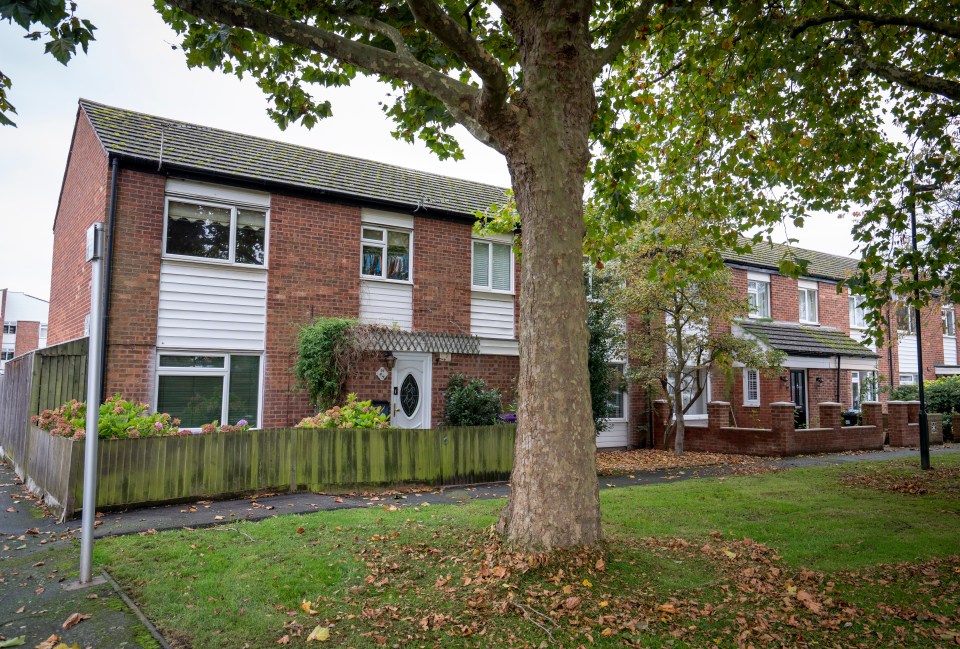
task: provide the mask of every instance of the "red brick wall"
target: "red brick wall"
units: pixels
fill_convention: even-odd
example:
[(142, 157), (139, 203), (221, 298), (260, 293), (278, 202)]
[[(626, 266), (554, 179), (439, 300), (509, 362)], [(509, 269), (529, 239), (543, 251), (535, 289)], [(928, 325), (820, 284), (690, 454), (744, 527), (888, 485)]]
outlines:
[(85, 319), (90, 307), (90, 265), (85, 262), (86, 230), (93, 223), (106, 221), (109, 184), (109, 170), (106, 155), (82, 110), (77, 119), (54, 228), (54, 243), (47, 345), (52, 345), (83, 336)]
[(263, 427), (287, 426), (315, 413), (306, 394), (297, 388), (292, 369), (296, 359), (298, 329), (319, 317), (359, 317), (359, 267), (360, 211), (359, 207), (339, 205), (275, 194), (271, 198), (265, 371)]
[(468, 224), (421, 217), (414, 217), (414, 250), (413, 331), (418, 332), (445, 332), (470, 334), (471, 270), (472, 249), (471, 236), (472, 227)]
[(106, 398), (119, 392), (129, 399), (154, 404), (154, 373), (156, 343), (165, 184), (165, 176), (120, 168), (118, 180), (115, 243), (112, 248), (112, 265), (107, 347)]
[[(15, 344), (15, 358), (27, 353), (36, 350), (39, 346), (39, 335), (40, 323), (35, 321), (24, 321), (22, 320), (17, 322), (17, 330)], [(0, 322), (0, 331), (2, 331), (2, 322)]]

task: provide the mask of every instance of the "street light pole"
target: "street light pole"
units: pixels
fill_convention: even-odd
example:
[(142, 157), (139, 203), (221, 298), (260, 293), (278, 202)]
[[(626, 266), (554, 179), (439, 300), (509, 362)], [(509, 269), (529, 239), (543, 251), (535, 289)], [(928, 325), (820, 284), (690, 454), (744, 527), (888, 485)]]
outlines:
[[(929, 431), (924, 389), (921, 319), (921, 313), (919, 308), (914, 308), (917, 351), (919, 399), (920, 403), (919, 418), (919, 435), (921, 470), (930, 470), (930, 452)], [(913, 273), (915, 289), (914, 294), (916, 303), (920, 304), (919, 291), (919, 270), (917, 260), (916, 199), (917, 191), (925, 192), (935, 189), (933, 185), (925, 185), (917, 186), (911, 177), (910, 186), (910, 205), (912, 248), (914, 255)]]

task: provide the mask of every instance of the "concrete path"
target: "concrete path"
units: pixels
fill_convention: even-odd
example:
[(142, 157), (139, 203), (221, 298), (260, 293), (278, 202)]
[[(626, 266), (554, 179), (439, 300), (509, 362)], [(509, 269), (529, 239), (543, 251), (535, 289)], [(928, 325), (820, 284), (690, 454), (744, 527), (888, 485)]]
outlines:
[[(79, 562), (79, 519), (60, 524), (43, 514), (26, 495), (9, 465), (0, 463), (0, 593), (0, 641), (23, 636), (27, 647), (32, 647), (55, 633), (69, 644), (76, 642), (82, 647), (164, 647), (164, 642), (110, 581), (82, 590), (67, 590), (63, 586), (76, 581)], [(265, 494), (255, 497), (218, 501), (204, 501), (102, 514), (97, 518), (96, 537), (226, 524), (238, 520), (260, 520), (285, 514), (299, 514), (349, 508), (380, 507), (384, 505), (459, 504), (478, 499), (505, 498), (510, 494), (507, 482), (466, 487), (454, 487), (416, 492), (374, 492), (349, 495), (301, 494)], [(732, 475), (737, 467), (720, 466), (643, 472), (599, 478), (602, 489), (642, 486), (696, 478)], [(789, 458), (766, 463), (773, 468), (787, 468), (837, 465), (859, 462), (919, 458), (917, 449), (895, 449), (870, 453)], [(62, 624), (73, 612), (92, 616), (65, 631)], [(931, 450), (934, 466), (938, 455), (960, 453), (960, 446), (949, 445)]]

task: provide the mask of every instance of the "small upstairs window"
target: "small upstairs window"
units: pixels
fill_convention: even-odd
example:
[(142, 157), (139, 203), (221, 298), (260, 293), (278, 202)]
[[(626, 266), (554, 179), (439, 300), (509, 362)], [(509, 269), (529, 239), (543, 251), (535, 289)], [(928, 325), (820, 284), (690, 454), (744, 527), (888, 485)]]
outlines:
[(956, 313), (953, 307), (944, 307), (942, 311), (943, 335), (947, 337), (956, 337)]
[(911, 334), (915, 334), (915, 309), (906, 305), (901, 305), (897, 307), (896, 314), (897, 328), (900, 333)]
[(14, 335), (16, 334), (17, 324), (3, 324), (3, 334), (7, 334)]
[(748, 292), (749, 316), (753, 318), (770, 318), (770, 282), (757, 279), (748, 279)]
[(361, 233), (361, 273), (363, 277), (405, 282), (411, 281), (411, 233), (407, 231), (396, 230), (367, 225), (363, 225)]
[(818, 324), (818, 291), (816, 282), (809, 282), (801, 281), (799, 285), (799, 322)]
[(864, 309), (865, 297), (851, 295), (849, 298), (849, 308), (850, 328), (861, 329), (866, 328), (865, 307)]
[(510, 244), (474, 240), (472, 248), (472, 288), (479, 290), (486, 290), (509, 293), (513, 290), (513, 256)]

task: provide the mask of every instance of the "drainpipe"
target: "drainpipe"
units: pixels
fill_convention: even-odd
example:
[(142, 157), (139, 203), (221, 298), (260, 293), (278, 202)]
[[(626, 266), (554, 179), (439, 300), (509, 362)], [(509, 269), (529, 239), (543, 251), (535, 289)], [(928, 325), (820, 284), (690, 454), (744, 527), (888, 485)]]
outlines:
[(841, 356), (839, 353), (837, 356), (836, 389), (836, 402), (839, 403), (841, 402)]
[(893, 387), (893, 379), (894, 370), (893, 361), (893, 343), (894, 341), (892, 325), (891, 307), (887, 306), (887, 318), (888, 342), (887, 346), (889, 370), (889, 380), (888, 382), (892, 392)]
[(107, 375), (106, 368), (107, 346), (109, 327), (110, 299), (112, 279), (112, 253), (115, 231), (118, 173), (118, 158), (113, 156), (111, 166), (110, 204), (107, 221), (107, 238), (104, 253), (104, 272), (103, 309), (101, 329), (103, 342), (99, 359), (100, 369), (100, 394), (102, 400), (106, 394), (106, 379)]

